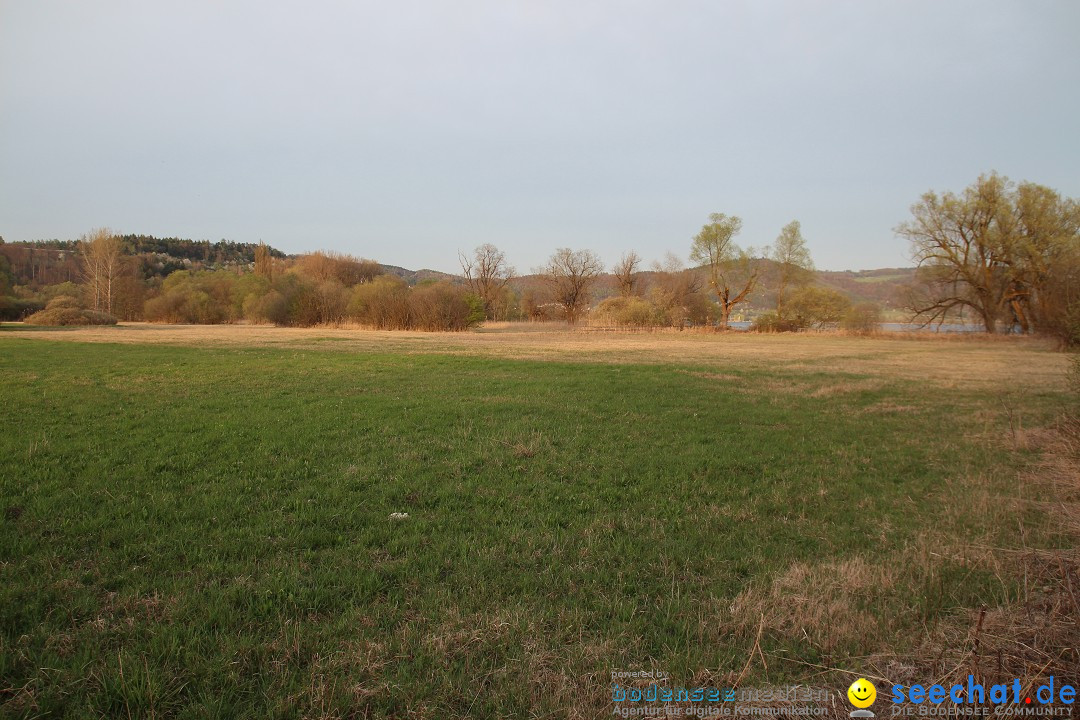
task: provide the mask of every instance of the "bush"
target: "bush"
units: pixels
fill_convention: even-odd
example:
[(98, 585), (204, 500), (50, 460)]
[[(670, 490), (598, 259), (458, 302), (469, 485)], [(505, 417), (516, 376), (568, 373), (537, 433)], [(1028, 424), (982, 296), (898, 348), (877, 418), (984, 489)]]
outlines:
[(479, 324), (484, 318), (483, 303), (463, 287), (444, 282), (425, 284), (411, 290), (405, 281), (395, 276), (383, 275), (368, 283), (355, 286), (348, 304), (347, 315), (356, 322), (378, 329), (413, 329), (429, 331), (462, 331)]
[(314, 304), (314, 312), (316, 324), (333, 323), (339, 323), (345, 319), (347, 308), (352, 295), (338, 280), (326, 280), (317, 284), (314, 288), (311, 297)]
[(658, 307), (651, 302), (640, 297), (614, 297), (603, 300), (596, 308), (595, 314), (601, 321), (613, 323), (618, 326), (641, 327), (647, 327), (671, 324)]
[(348, 288), (371, 281), (384, 272), (378, 262), (331, 251), (316, 251), (316, 252), (300, 256), (296, 261), (295, 270), (301, 274), (317, 283), (329, 280), (334, 280)]
[(45, 303), (36, 299), (28, 299), (9, 296), (0, 297), (0, 321), (19, 321), (30, 315), (45, 309)]
[(310, 326), (341, 322), (345, 317), (351, 294), (338, 281), (331, 279), (318, 281), (289, 271), (275, 286), (287, 299), (289, 324), (300, 326)]
[(149, 299), (144, 305), (144, 319), (150, 322), (181, 323), (185, 321), (182, 309), (184, 298), (181, 293), (168, 293)]
[[(160, 295), (147, 301), (144, 307), (144, 318), (153, 322), (211, 324), (246, 319), (250, 322), (300, 326), (339, 323), (347, 318), (380, 329), (465, 330), (483, 320), (483, 307), (478, 298), (460, 286), (444, 282), (424, 285), (411, 290), (404, 279), (384, 274), (350, 289), (330, 273), (323, 279), (291, 270), (274, 279), (253, 275), (238, 276), (228, 271), (206, 272), (176, 271), (165, 278)], [(316, 268), (344, 268), (356, 276), (360, 271), (352, 261), (345, 263), (322, 256)]]
[(775, 312), (767, 312), (754, 319), (749, 329), (756, 332), (794, 332), (803, 328), (794, 320), (782, 318)]
[(410, 321), (413, 329), (429, 331), (461, 331), (477, 324), (484, 317), (482, 303), (478, 316), (475, 310), (475, 303), (470, 303), (468, 291), (462, 287), (443, 282), (418, 287), (412, 290), (409, 297)]
[(288, 306), (285, 296), (275, 290), (271, 290), (264, 295), (248, 294), (243, 303), (243, 317), (252, 323), (262, 323), (280, 325), (288, 325)]
[(379, 329), (406, 329), (410, 328), (409, 307), (409, 286), (403, 279), (390, 275), (384, 275), (376, 278), (371, 282), (355, 286), (347, 309), (348, 316), (358, 322)]
[(217, 324), (227, 320), (224, 308), (213, 300), (207, 292), (191, 287), (185, 287), (181, 289), (175, 289), (161, 296), (147, 301), (144, 307), (144, 318), (152, 322), (204, 324)]
[(69, 296), (58, 296), (49, 302), (45, 309), (33, 314), (26, 318), (25, 322), (29, 324), (48, 326), (110, 325), (114, 325), (118, 322), (116, 317), (108, 314), (81, 308), (77, 300)]
[(641, 298), (628, 298), (625, 305), (617, 315), (616, 320), (619, 325), (638, 327), (660, 325), (660, 317), (657, 308), (651, 303)]
[(799, 328), (820, 328), (839, 323), (851, 307), (851, 300), (841, 292), (827, 288), (815, 286), (806, 286), (795, 291), (787, 303), (787, 313), (784, 318), (794, 322)]
[(880, 329), (881, 319), (881, 310), (875, 303), (859, 303), (850, 308), (845, 314), (841, 321), (841, 327), (847, 332), (854, 334), (869, 334)]
[(82, 309), (82, 307), (75, 297), (62, 295), (55, 297), (48, 302), (45, 309), (59, 310), (62, 309)]
[(252, 273), (248, 273), (237, 277), (230, 291), (231, 313), (232, 318), (246, 318), (250, 320), (246, 311), (249, 300), (253, 301), (269, 293), (272, 288), (270, 279), (266, 277)]
[(1069, 305), (1054, 332), (1068, 349), (1075, 349), (1080, 348), (1080, 302), (1075, 302)]
[(70, 281), (49, 285), (40, 288), (36, 293), (36, 297), (46, 303), (60, 296), (66, 296), (76, 299), (85, 297), (85, 291), (84, 287)]
[(144, 319), (153, 322), (209, 324), (216, 324), (233, 320), (231, 290), (236, 279), (235, 275), (227, 271), (211, 272), (176, 271), (170, 274), (163, 283), (161, 296), (146, 301), (144, 308)]
[(487, 318), (487, 313), (482, 298), (474, 292), (468, 291), (464, 297), (470, 308), (467, 327), (476, 327), (482, 324)]

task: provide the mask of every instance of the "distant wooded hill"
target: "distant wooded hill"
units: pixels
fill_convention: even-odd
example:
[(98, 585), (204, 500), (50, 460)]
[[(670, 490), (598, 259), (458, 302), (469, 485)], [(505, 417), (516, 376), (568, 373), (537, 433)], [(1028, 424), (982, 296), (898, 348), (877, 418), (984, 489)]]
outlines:
[[(142, 259), (142, 273), (145, 278), (164, 277), (175, 270), (186, 269), (209, 269), (253, 265), (258, 244), (223, 240), (215, 242), (175, 238), (158, 238), (147, 235), (122, 235), (125, 255)], [(76, 241), (54, 239), (30, 242), (16, 242), (0, 244), (0, 253), (7, 258), (15, 284), (34, 287), (78, 280), (80, 275), (78, 245)], [(280, 251), (270, 247), (271, 255), (280, 258), (287, 257)]]
[(409, 285), (415, 285), (422, 282), (431, 280), (438, 281), (445, 280), (453, 282), (464, 280), (461, 276), (428, 269), (415, 270), (415, 271), (392, 265), (380, 264), (380, 266), (386, 274), (394, 275), (402, 278), (407, 281)]
[(855, 303), (864, 302), (873, 302), (887, 309), (899, 307), (903, 301), (902, 297), (904, 289), (912, 284), (915, 277), (915, 268), (885, 268), (865, 271), (818, 271), (816, 283), (845, 292)]
[[(143, 258), (143, 273), (146, 278), (164, 277), (176, 270), (191, 269), (217, 269), (234, 266), (254, 266), (257, 243), (242, 243), (225, 240), (215, 242), (175, 238), (159, 238), (148, 235), (122, 235), (126, 255)], [(53, 239), (29, 242), (13, 242), (0, 244), (0, 253), (7, 258), (15, 284), (36, 287), (70, 281), (77, 282), (80, 276), (77, 241)], [(391, 265), (381, 265), (384, 272), (403, 278), (411, 285), (430, 280), (456, 280), (458, 276), (429, 269), (413, 270)], [(270, 252), (275, 257), (284, 259), (293, 257), (271, 247)]]

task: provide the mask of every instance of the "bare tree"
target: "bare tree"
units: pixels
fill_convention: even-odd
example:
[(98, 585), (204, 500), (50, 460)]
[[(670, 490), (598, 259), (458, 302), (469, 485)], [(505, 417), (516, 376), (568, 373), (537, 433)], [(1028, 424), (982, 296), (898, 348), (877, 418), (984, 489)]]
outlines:
[(560, 248), (552, 255), (547, 264), (538, 272), (550, 287), (555, 302), (562, 306), (568, 323), (575, 324), (590, 301), (590, 292), (593, 285), (604, 270), (604, 266), (600, 258), (590, 250), (573, 251), (568, 248)]
[(638, 279), (637, 273), (642, 261), (641, 257), (633, 250), (628, 253), (624, 253), (620, 259), (612, 268), (612, 272), (615, 277), (619, 292), (621, 297), (629, 297), (636, 294)]
[(79, 239), (79, 246), (83, 263), (83, 278), (96, 310), (112, 313), (115, 286), (123, 271), (122, 258), (122, 241), (106, 227), (93, 230)]
[(383, 272), (380, 265), (375, 261), (333, 251), (317, 251), (299, 257), (296, 262), (296, 266), (303, 274), (317, 281), (335, 280), (344, 286), (349, 287), (369, 282)]
[(650, 299), (670, 324), (682, 328), (688, 319), (694, 322), (704, 322), (708, 317), (708, 303), (701, 294), (702, 280), (699, 271), (685, 267), (682, 259), (668, 251), (663, 262), (654, 262), (652, 280), (648, 294)]
[(726, 328), (733, 308), (746, 300), (758, 283), (758, 267), (753, 263), (749, 250), (743, 250), (734, 243), (733, 238), (741, 229), (741, 219), (735, 216), (727, 216), (721, 213), (712, 213), (710, 217), (711, 222), (705, 225), (693, 240), (691, 255), (693, 261), (706, 266), (710, 284), (716, 295), (721, 309), (721, 327)]
[(515, 273), (515, 269), (507, 263), (504, 253), (492, 244), (488, 243), (475, 248), (473, 258), (469, 258), (459, 251), (459, 260), (465, 277), (470, 289), (482, 300), (486, 318), (493, 319), (499, 298)]

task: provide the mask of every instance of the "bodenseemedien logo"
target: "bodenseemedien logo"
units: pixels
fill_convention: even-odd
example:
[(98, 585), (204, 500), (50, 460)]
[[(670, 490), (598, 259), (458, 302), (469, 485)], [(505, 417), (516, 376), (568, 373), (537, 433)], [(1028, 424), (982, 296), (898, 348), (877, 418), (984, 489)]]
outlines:
[(859, 678), (849, 686), (847, 693), (848, 698), (851, 703), (857, 709), (848, 714), (853, 718), (874, 718), (874, 713), (867, 709), (876, 701), (876, 689), (874, 685), (864, 678)]

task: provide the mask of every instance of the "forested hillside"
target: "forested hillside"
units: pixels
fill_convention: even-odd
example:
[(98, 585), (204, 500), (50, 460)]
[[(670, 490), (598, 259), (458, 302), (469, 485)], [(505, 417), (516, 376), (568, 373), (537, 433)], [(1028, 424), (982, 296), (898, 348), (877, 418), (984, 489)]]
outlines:
[[(217, 269), (233, 266), (248, 266), (253, 265), (258, 244), (233, 242), (224, 239), (216, 242), (176, 238), (157, 238), (152, 235), (120, 235), (123, 254), (137, 260), (138, 273), (144, 279), (163, 278), (175, 270), (190, 269)], [(30, 242), (0, 243), (0, 254), (6, 258), (12, 284), (34, 288), (58, 283), (79, 281), (78, 241), (54, 239)], [(267, 248), (273, 257), (284, 258), (285, 254), (273, 248)]]

